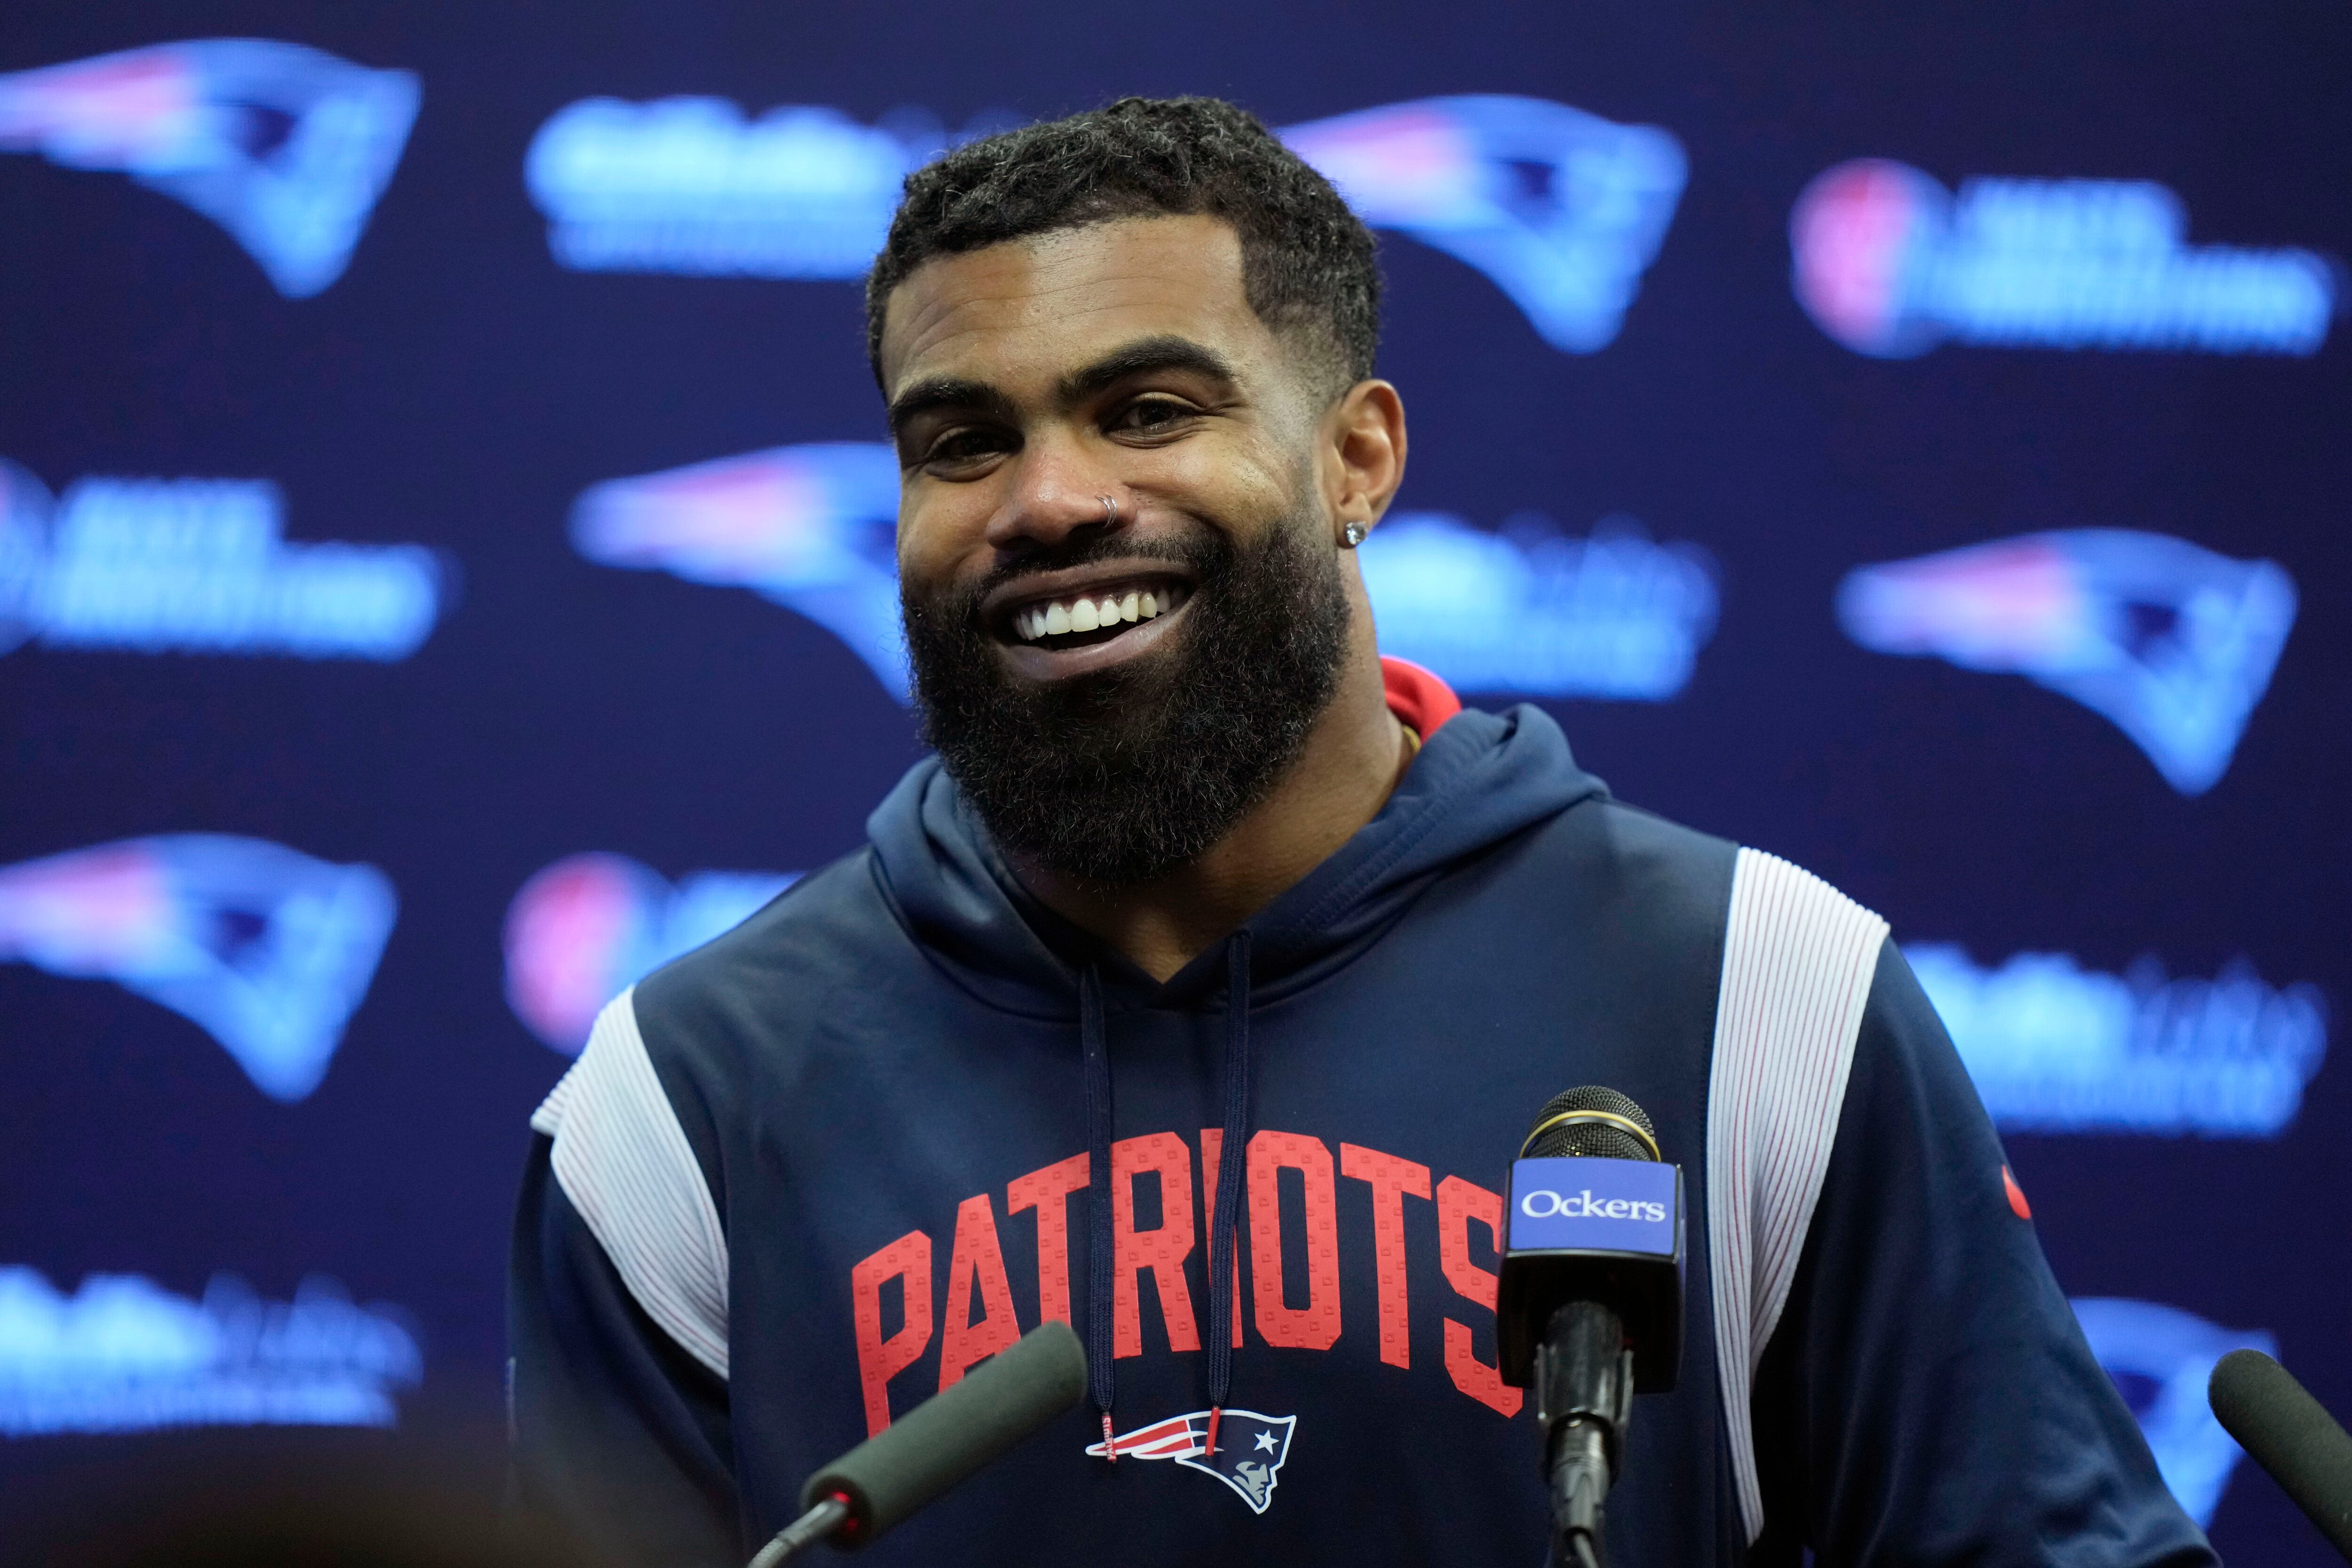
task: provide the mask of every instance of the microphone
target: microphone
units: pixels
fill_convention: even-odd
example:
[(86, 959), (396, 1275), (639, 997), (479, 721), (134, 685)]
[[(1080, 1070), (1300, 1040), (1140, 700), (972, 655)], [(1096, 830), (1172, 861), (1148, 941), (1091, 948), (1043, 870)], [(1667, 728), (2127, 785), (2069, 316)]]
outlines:
[(2229, 1434), (2266, 1470), (2340, 1553), (2352, 1561), (2352, 1437), (2279, 1363), (2257, 1351), (2240, 1349), (2221, 1357), (2209, 1378), (2210, 1408)]
[(771, 1540), (751, 1561), (751, 1568), (774, 1568), (823, 1539), (845, 1551), (864, 1547), (1079, 1402), (1087, 1387), (1086, 1353), (1069, 1323), (1049, 1320), (889, 1426), (812, 1475), (803, 1487), (802, 1516)]
[(1562, 1092), (1543, 1106), (1512, 1168), (1497, 1299), (1498, 1364), (1505, 1383), (1535, 1388), (1542, 1463), (1562, 1558), (1583, 1568), (1600, 1568), (1603, 1504), (1620, 1465), (1634, 1393), (1670, 1392), (1677, 1382), (1683, 1322), (1684, 1211), (1680, 1167), (1662, 1163), (1654, 1126), (1637, 1103), (1612, 1089), (1589, 1086)]

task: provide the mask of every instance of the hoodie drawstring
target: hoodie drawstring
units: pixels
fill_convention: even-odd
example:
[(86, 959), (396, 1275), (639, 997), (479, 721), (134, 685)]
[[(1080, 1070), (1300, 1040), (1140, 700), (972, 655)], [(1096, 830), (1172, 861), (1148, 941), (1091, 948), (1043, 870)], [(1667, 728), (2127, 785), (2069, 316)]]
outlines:
[(1088, 1129), (1088, 1381), (1100, 1415), (1106, 1457), (1116, 1462), (1112, 1411), (1114, 1393), (1113, 1340), (1114, 1243), (1110, 1170), (1113, 1103), (1099, 968), (1090, 962), (1079, 974), (1080, 1032), (1086, 1078)]
[(1208, 1252), (1210, 1307), (1209, 1378), (1210, 1416), (1205, 1440), (1206, 1454), (1215, 1454), (1222, 1411), (1231, 1390), (1234, 1330), (1238, 1308), (1235, 1294), (1237, 1223), (1248, 1144), (1251, 946), (1247, 930), (1235, 931), (1227, 943), (1227, 1030), (1223, 1072), (1223, 1127), (1217, 1185), (1211, 1216)]
[[(1232, 1381), (1238, 1218), (1249, 1137), (1249, 1006), (1252, 945), (1245, 928), (1227, 940), (1226, 1037), (1222, 1068), (1223, 1127), (1217, 1184), (1209, 1221), (1209, 1423), (1204, 1440), (1205, 1454), (1213, 1454)], [(1089, 963), (1079, 974), (1079, 1014), (1088, 1112), (1088, 1375), (1092, 1396), (1100, 1415), (1106, 1458), (1117, 1462), (1113, 1416), (1114, 1247), (1111, 1169), (1113, 1100), (1099, 969)]]

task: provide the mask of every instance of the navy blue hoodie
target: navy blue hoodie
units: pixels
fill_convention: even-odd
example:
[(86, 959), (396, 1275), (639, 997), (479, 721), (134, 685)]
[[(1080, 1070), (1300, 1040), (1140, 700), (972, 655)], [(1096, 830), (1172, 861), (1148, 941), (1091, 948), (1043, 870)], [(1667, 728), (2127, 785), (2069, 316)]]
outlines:
[[(1679, 1387), (1638, 1399), (1607, 1535), (1620, 1564), (1822, 1563), (2210, 1564), (2210, 1550), (2175, 1503), (2047, 1268), (1990, 1125), (1943, 1030), (1880, 922), (1792, 868), (1622, 805), (1574, 763), (1554, 721), (1526, 707), (1436, 724), (1385, 809), (1329, 860), (1165, 984), (1045, 910), (1024, 892), (936, 759), (919, 763), (872, 816), (870, 847), (808, 877), (737, 930), (648, 977), (608, 1008), (585, 1055), (539, 1114), (512, 1254), (513, 1395), (519, 1500), (649, 1564), (738, 1564), (793, 1515), (803, 1478), (1046, 1317), (1068, 1318), (1095, 1348), (1095, 1406), (1076, 1410), (869, 1551), (877, 1563), (1543, 1563), (1548, 1530), (1531, 1411), (1494, 1372), (1497, 1194), (1533, 1110), (1565, 1086), (1605, 1083), (1640, 1101), (1685, 1176), (1691, 1254)], [(1803, 1004), (1806, 908), (1860, 955), (1849, 1005)], [(1213, 1292), (1207, 1255), (1222, 1153), (1245, 1137), (1229, 1291)], [(1215, 1453), (1203, 1441), (1210, 1407), (1225, 1410)], [(1211, 1355), (1224, 1297), (1230, 1356)]]

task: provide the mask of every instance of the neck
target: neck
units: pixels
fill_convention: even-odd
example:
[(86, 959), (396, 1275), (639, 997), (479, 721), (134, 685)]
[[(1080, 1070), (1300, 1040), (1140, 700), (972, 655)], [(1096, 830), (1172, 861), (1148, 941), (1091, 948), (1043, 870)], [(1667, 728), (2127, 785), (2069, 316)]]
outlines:
[(1348, 672), (1299, 755), (1268, 795), (1201, 858), (1151, 882), (1108, 889), (1081, 886), (1025, 858), (1015, 858), (1014, 868), (1034, 896), (1065, 918), (1110, 944), (1154, 978), (1164, 982), (1321, 864), (1380, 812), (1402, 775), (1411, 753), (1402, 726), (1388, 709), (1377, 654), (1367, 636), (1349, 654)]

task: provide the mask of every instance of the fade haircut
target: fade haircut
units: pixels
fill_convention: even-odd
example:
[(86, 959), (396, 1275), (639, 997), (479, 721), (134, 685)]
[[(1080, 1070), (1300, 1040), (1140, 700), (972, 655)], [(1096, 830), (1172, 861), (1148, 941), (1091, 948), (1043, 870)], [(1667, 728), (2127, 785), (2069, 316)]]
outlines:
[(1097, 110), (968, 142), (911, 174), (866, 288), (869, 356), (877, 384), (887, 306), (891, 291), (928, 260), (1043, 234), (1129, 217), (1210, 215), (1231, 225), (1239, 236), (1245, 300), (1256, 317), (1299, 349), (1328, 397), (1371, 374), (1378, 333), (1380, 282), (1372, 236), (1324, 176), (1298, 158), (1250, 113), (1224, 100), (1199, 96), (1160, 100), (1129, 97)]

